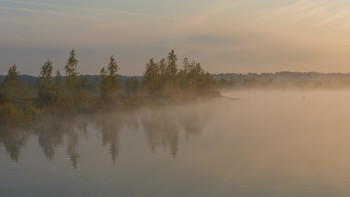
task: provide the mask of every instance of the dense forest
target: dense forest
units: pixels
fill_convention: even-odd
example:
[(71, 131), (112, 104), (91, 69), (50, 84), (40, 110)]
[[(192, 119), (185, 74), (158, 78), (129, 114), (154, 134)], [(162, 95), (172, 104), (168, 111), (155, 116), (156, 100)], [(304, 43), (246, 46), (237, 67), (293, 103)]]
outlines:
[(111, 56), (106, 67), (101, 68), (99, 75), (89, 76), (79, 74), (78, 67), (79, 62), (76, 58), (75, 50), (72, 50), (64, 68), (64, 75), (58, 71), (54, 71), (53, 62), (49, 59), (42, 65), (39, 77), (34, 77), (27, 75), (19, 75), (16, 65), (10, 66), (7, 76), (0, 76), (0, 122), (20, 122), (37, 118), (46, 115), (69, 114), (82, 112), (86, 113), (104, 111), (112, 111), (133, 108), (139, 106), (191, 100), (199, 96), (208, 96), (219, 95), (219, 91), (215, 91), (215, 83), (211, 74), (203, 70), (200, 63), (184, 58), (182, 67), (179, 69), (177, 56), (173, 50), (170, 51), (167, 57), (157, 61), (153, 58), (146, 63), (145, 70), (142, 76), (138, 76), (130, 77), (120, 76), (118, 72), (120, 68), (115, 58)]

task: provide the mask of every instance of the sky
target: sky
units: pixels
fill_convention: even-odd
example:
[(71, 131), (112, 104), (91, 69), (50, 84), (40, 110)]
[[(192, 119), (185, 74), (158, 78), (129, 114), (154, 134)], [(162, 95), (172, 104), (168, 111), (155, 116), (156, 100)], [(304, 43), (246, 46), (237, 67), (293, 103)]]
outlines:
[(10, 66), (16, 64), (21, 74), (39, 75), (41, 67), (49, 57), (56, 68), (62, 72), (72, 49), (76, 49), (76, 56), (79, 61), (78, 70), (81, 74), (98, 74), (101, 68), (108, 65), (109, 58), (112, 54), (117, 60), (120, 67), (119, 73), (123, 75), (142, 75), (146, 62), (151, 58), (159, 59), (166, 56), (172, 48), (178, 56), (178, 64), (181, 68), (183, 58), (187, 57), (201, 63), (203, 68), (211, 73), (233, 73), (293, 71), (307, 72), (311, 71), (322, 72), (350, 72), (350, 1), (346, 0), (239, 0), (128, 0), (63, 0), (59, 1), (49, 0), (0, 0), (0, 74), (6, 74)]

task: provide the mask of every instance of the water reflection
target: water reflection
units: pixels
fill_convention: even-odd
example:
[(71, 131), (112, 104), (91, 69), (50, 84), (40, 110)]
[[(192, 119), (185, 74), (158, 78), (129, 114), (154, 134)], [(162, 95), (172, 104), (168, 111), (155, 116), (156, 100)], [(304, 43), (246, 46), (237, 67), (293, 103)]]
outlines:
[(122, 127), (126, 124), (125, 120), (122, 115), (116, 114), (106, 114), (98, 116), (94, 119), (94, 123), (97, 129), (101, 132), (102, 136), (102, 143), (104, 147), (108, 146), (109, 147), (109, 151), (112, 157), (113, 162), (115, 162), (119, 152), (119, 138)]
[(0, 146), (4, 146), (6, 151), (10, 156), (11, 160), (17, 162), (20, 155), (20, 149), (24, 147), (28, 139), (31, 135), (32, 134), (31, 130), (27, 130), (12, 128), (6, 128), (2, 129), (1, 128), (0, 137)]
[(168, 107), (124, 113), (79, 116), (47, 119), (26, 129), (16, 128), (0, 129), (0, 196), (102, 196), (200, 196), (249, 196), (253, 197), (268, 196), (350, 196), (350, 160), (348, 156), (350, 133), (349, 108), (350, 92), (258, 92), (251, 92), (232, 92), (228, 97), (238, 98), (245, 97), (246, 99), (238, 101), (228, 99), (214, 100), (204, 104)]
[(85, 139), (92, 137), (96, 137), (96, 135), (89, 136), (88, 128), (92, 128), (96, 133), (101, 135), (102, 139), (102, 146), (107, 148), (114, 163), (120, 153), (120, 134), (122, 131), (135, 132), (143, 132), (148, 145), (153, 152), (159, 147), (169, 150), (171, 156), (175, 157), (179, 151), (179, 136), (181, 132), (187, 137), (198, 135), (207, 121), (209, 117), (203, 113), (204, 108), (200, 107), (173, 106), (135, 112), (121, 113), (114, 113), (94, 115), (82, 115), (71, 117), (49, 118), (26, 127), (25, 129), (18, 127), (4, 127), (0, 129), (0, 147), (4, 146), (12, 161), (17, 162), (20, 156), (20, 152), (31, 136), (37, 138), (39, 146), (42, 150), (43, 154), (49, 161), (53, 160), (58, 147), (64, 147), (67, 157), (69, 158), (74, 169), (78, 168), (78, 161), (80, 157), (79, 150), (79, 141)]
[(141, 122), (149, 145), (153, 151), (159, 146), (161, 146), (165, 148), (169, 148), (170, 153), (174, 158), (178, 152), (178, 144), (179, 132), (183, 130), (186, 136), (195, 135), (199, 134), (201, 131), (205, 122), (204, 120), (205, 118), (202, 114), (195, 110), (191, 111), (185, 110), (178, 111), (174, 113), (166, 112), (170, 109), (161, 109), (163, 110), (152, 111), (141, 116)]

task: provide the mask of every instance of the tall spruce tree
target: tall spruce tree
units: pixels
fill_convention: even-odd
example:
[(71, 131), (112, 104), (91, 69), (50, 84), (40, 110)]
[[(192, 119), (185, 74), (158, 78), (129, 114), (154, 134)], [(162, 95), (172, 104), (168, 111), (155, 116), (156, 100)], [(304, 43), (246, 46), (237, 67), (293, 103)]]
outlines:
[(159, 64), (159, 69), (160, 81), (162, 88), (163, 91), (164, 89), (164, 87), (166, 83), (167, 77), (167, 68), (166, 59), (164, 58), (162, 58), (159, 63), (158, 66)]
[(38, 99), (40, 104), (52, 104), (52, 103), (54, 100), (54, 91), (52, 81), (51, 81), (53, 69), (53, 65), (51, 60), (49, 58), (44, 64), (41, 69), (39, 80), (37, 86), (38, 84)]
[(112, 55), (111, 58), (106, 70), (103, 66), (100, 73), (101, 75), (101, 93), (100, 91), (102, 101), (105, 102), (113, 102), (116, 98), (117, 92), (119, 89), (119, 85), (117, 77), (117, 72), (118, 74), (119, 67), (116, 60)]
[(159, 70), (159, 66), (155, 63), (153, 58), (149, 60), (149, 61), (146, 65), (146, 69), (143, 75), (143, 82), (142, 82), (145, 89), (152, 95), (153, 95), (158, 92), (160, 85)]
[(88, 99), (87, 100), (88, 95), (87, 92), (87, 88), (88, 76), (86, 75), (82, 76), (81, 76), (78, 83), (78, 89), (77, 91), (76, 100), (79, 104), (86, 103)]
[(74, 100), (75, 94), (76, 94), (76, 90), (78, 83), (78, 74), (77, 69), (78, 61), (75, 57), (75, 51), (74, 49), (70, 52), (70, 56), (66, 65), (65, 64), (66, 78), (65, 86), (66, 88), (67, 94), (69, 98)]
[(174, 51), (175, 50), (171, 50), (168, 55), (167, 60), (168, 65), (167, 66), (166, 70), (167, 74), (169, 87), (170, 91), (171, 91), (175, 88), (177, 75), (178, 73), (178, 68), (176, 62), (177, 64), (177, 57)]
[(53, 91), (53, 108), (56, 109), (64, 104), (65, 98), (63, 90), (62, 82), (62, 78), (60, 72), (58, 71), (57, 70), (52, 87)]
[(7, 102), (18, 102), (23, 98), (26, 91), (25, 84), (18, 79), (19, 71), (18, 73), (16, 65), (13, 65), (8, 71), (8, 73), (5, 78), (4, 81), (2, 91), (3, 96), (2, 96), (4, 101)]

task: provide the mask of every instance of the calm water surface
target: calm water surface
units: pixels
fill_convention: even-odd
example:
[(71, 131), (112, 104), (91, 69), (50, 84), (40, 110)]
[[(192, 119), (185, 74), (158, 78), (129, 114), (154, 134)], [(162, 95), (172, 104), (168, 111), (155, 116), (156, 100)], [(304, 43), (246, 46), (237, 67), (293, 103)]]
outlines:
[(181, 196), (245, 196), (249, 197), (274, 196), (350, 196), (350, 91), (318, 91), (314, 92), (298, 91), (243, 91), (239, 92), (224, 92), (223, 95), (242, 99), (237, 101), (222, 98), (191, 105), (161, 107), (125, 113), (70, 117), (50, 119), (22, 128), (0, 128), (0, 196), (148, 196), (152, 197)]

